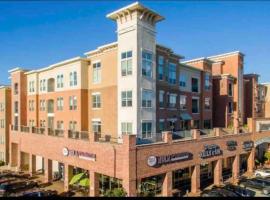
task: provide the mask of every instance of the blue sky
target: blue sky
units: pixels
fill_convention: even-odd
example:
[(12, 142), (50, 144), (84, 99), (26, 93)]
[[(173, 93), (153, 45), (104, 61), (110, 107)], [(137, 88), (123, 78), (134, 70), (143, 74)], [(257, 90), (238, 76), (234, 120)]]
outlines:
[[(106, 19), (105, 15), (134, 1), (28, 1), (20, 2), (0, 2), (0, 84), (8, 84), (8, 70), (17, 66), (29, 69), (44, 67), (60, 61), (82, 55), (86, 52), (94, 49), (98, 46), (111, 42), (116, 41), (116, 26), (113, 21)], [(183, 55), (188, 59), (239, 50), (245, 54), (245, 73), (260, 73), (262, 82), (270, 82), (270, 2), (264, 1), (260, 2), (242, 1), (237, 2), (225, 1), (139, 1), (162, 15), (167, 19), (157, 24), (157, 42), (170, 47), (177, 53)]]

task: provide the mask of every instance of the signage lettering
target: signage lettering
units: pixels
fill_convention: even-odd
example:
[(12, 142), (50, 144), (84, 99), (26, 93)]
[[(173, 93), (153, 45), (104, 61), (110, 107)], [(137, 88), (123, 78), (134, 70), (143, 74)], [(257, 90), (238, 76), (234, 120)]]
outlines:
[(73, 156), (77, 157), (81, 159), (93, 161), (97, 160), (96, 159), (96, 155), (91, 153), (79, 151), (77, 150), (72, 150), (65, 147), (64, 147), (62, 152), (64, 156)]
[(215, 156), (218, 156), (223, 154), (223, 152), (218, 145), (213, 144), (211, 145), (205, 145), (204, 149), (205, 150), (200, 153), (200, 157), (203, 159)]
[(184, 152), (182, 153), (178, 153), (169, 155), (155, 156), (150, 156), (147, 161), (147, 164), (151, 167), (160, 167), (161, 165), (173, 163), (178, 162), (189, 160), (193, 159), (193, 154), (189, 152)]
[(252, 141), (244, 141), (243, 144), (243, 148), (245, 151), (249, 151), (253, 149), (252, 148), (254, 147), (254, 142)]
[(230, 140), (232, 141), (227, 141), (227, 148), (229, 151), (233, 151), (236, 150), (237, 142), (238, 141)]

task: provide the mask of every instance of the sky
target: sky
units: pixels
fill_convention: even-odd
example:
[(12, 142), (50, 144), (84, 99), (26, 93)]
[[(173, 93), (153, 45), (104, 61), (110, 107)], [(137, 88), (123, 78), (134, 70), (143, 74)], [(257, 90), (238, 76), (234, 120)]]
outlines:
[[(100, 46), (117, 40), (115, 22), (106, 18), (106, 14), (125, 6), (136, 1), (99, 1), (15, 1), (8, 2), (0, 1), (0, 84), (9, 84), (8, 71), (16, 66), (31, 70), (45, 67), (61, 61), (79, 56)], [(139, 2), (161, 14), (165, 19), (157, 24), (157, 43), (170, 47), (176, 53), (185, 56), (186, 60), (201, 57), (214, 55), (239, 50), (245, 54), (245, 73), (260, 73), (260, 82), (270, 82), (270, 1), (240, 1), (236, 2), (230, 1), (163, 1), (139, 1)]]

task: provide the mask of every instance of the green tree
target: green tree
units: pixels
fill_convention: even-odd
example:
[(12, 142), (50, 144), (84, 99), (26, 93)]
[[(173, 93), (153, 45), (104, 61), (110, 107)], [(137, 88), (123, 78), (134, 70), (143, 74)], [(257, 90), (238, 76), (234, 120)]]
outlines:
[(270, 152), (265, 152), (264, 156), (267, 160), (267, 164), (268, 163), (270, 162)]

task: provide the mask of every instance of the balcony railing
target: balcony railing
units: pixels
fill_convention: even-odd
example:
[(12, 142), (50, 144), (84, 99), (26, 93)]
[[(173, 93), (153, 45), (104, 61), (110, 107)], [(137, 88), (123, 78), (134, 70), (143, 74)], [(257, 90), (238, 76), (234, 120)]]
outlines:
[(89, 136), (88, 132), (84, 131), (80, 132), (78, 131), (68, 130), (68, 138), (74, 139), (89, 140)]

